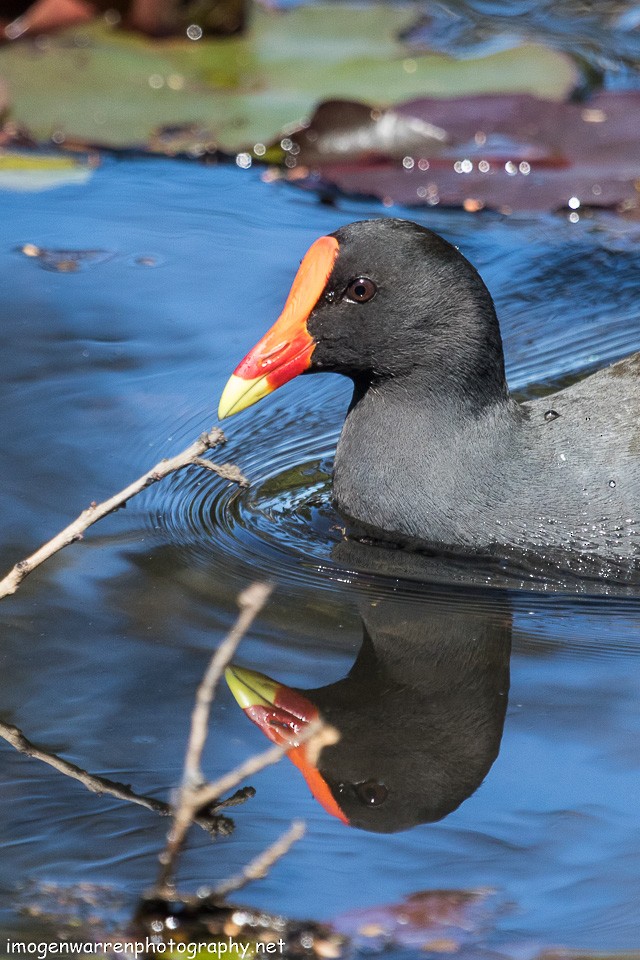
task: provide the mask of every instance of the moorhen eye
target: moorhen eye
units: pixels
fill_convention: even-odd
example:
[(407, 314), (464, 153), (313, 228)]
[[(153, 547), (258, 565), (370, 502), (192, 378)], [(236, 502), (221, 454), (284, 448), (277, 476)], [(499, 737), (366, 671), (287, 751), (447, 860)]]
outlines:
[(377, 291), (377, 287), (371, 279), (365, 277), (361, 277), (351, 281), (346, 291), (346, 297), (353, 302), (362, 303), (371, 300)]
[(369, 780), (355, 785), (355, 789), (359, 800), (365, 805), (370, 806), (377, 806), (383, 803), (386, 799), (388, 794), (388, 790), (384, 783), (373, 780)]

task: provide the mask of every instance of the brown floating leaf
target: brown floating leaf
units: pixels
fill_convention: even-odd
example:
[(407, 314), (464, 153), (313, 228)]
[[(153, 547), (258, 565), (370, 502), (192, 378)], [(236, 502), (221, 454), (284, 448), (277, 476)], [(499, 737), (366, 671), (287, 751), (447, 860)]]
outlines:
[[(428, 949), (441, 952), (455, 952), (463, 944), (476, 941), (485, 926), (489, 909), (487, 902), (492, 892), (488, 890), (430, 890), (417, 892), (408, 896), (400, 903), (383, 905), (345, 914), (333, 922), (339, 932), (371, 946), (383, 946)], [(495, 913), (495, 903), (490, 910)]]
[(557, 103), (522, 94), (472, 96), (446, 100), (429, 98), (410, 101), (385, 112), (367, 106), (336, 101), (321, 104), (307, 127), (288, 135), (284, 161), (291, 179), (299, 179), (298, 166), (313, 169), (322, 181), (350, 194), (373, 195), (391, 204), (460, 206), (472, 213), (487, 208), (510, 212), (514, 210), (555, 210), (563, 208), (637, 206), (640, 199), (640, 92), (602, 92), (586, 103)]
[(337, 99), (323, 102), (316, 109), (310, 124), (301, 126), (287, 138), (279, 139), (268, 148), (267, 159), (276, 161), (295, 156), (297, 164), (314, 167), (325, 164), (346, 161), (350, 163), (380, 157), (384, 159), (402, 158), (408, 151), (437, 154), (448, 141), (447, 132), (442, 128), (420, 118), (401, 114), (391, 109), (381, 110), (356, 101)]

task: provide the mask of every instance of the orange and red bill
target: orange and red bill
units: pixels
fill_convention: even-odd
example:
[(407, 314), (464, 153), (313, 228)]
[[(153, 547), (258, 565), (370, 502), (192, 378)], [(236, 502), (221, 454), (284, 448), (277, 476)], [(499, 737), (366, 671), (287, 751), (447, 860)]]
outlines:
[(292, 745), (287, 751), (287, 756), (301, 771), (313, 795), (327, 812), (344, 822), (349, 823), (318, 768), (310, 761), (305, 743), (299, 744), (300, 737), (309, 724), (318, 719), (319, 714), (315, 705), (298, 692), (258, 672), (232, 665), (225, 672), (226, 681), (234, 697), (245, 713), (271, 741), (279, 745)]
[(323, 236), (314, 242), (303, 259), (279, 319), (242, 361), (231, 376), (221, 396), (218, 413), (221, 420), (250, 406), (309, 368), (315, 343), (307, 328), (307, 321), (325, 288), (339, 251), (338, 240), (329, 236)]

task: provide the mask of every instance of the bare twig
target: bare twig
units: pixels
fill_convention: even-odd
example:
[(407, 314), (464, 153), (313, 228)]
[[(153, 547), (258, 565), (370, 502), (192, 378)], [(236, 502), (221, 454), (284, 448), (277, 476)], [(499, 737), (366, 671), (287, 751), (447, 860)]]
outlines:
[(333, 727), (318, 720), (313, 722), (290, 742), (274, 746), (261, 753), (250, 758), (215, 781), (195, 788), (183, 788), (180, 792), (179, 801), (175, 811), (173, 826), (168, 836), (165, 848), (159, 858), (161, 866), (158, 880), (154, 892), (156, 896), (166, 899), (174, 895), (173, 877), (177, 860), (189, 828), (199, 810), (211, 804), (217, 804), (219, 797), (243, 780), (276, 763), (287, 753), (295, 747), (308, 743), (309, 759), (313, 762), (322, 748), (337, 742), (339, 735)]
[(255, 795), (255, 790), (251, 787), (244, 787), (236, 791), (232, 796), (231, 796), (219, 801), (215, 806), (216, 812), (223, 809), (240, 805)]
[(242, 888), (252, 881), (265, 877), (271, 868), (288, 852), (292, 845), (304, 836), (305, 830), (305, 824), (301, 821), (294, 821), (286, 832), (274, 843), (266, 849), (243, 868), (241, 872), (229, 878), (214, 888), (211, 895), (214, 899), (223, 897)]
[[(218, 682), (225, 668), (233, 656), (241, 639), (266, 601), (272, 590), (272, 586), (264, 583), (255, 583), (242, 592), (238, 599), (240, 610), (237, 620), (225, 639), (212, 657), (196, 694), (196, 701), (192, 715), (190, 732), (186, 750), (183, 777), (174, 812), (174, 822), (167, 838), (166, 846), (160, 856), (160, 870), (156, 888), (159, 896), (165, 896), (173, 886), (173, 877), (177, 860), (189, 828), (200, 810), (219, 798), (203, 796), (207, 789), (201, 770), (201, 755), (208, 731), (210, 709)], [(238, 779), (232, 785), (237, 786)]]
[(247, 486), (248, 482), (246, 478), (239, 468), (233, 464), (228, 463), (218, 464), (200, 457), (193, 458), (193, 464), (215, 473), (222, 478), (238, 484), (241, 486)]
[(246, 486), (247, 481), (237, 468), (227, 464), (219, 466), (201, 458), (202, 454), (225, 441), (224, 433), (215, 427), (209, 431), (204, 433), (192, 444), (178, 455), (161, 461), (137, 480), (107, 500), (99, 504), (94, 502), (86, 509), (69, 525), (30, 556), (18, 562), (0, 582), (0, 599), (15, 592), (26, 577), (37, 567), (53, 555), (68, 545), (81, 539), (85, 530), (102, 518), (122, 506), (130, 499), (141, 491), (172, 473), (194, 464), (214, 471), (225, 478)]
[(210, 709), (220, 677), (233, 656), (241, 639), (270, 594), (272, 586), (257, 582), (248, 588), (239, 597), (240, 612), (236, 622), (225, 639), (211, 659), (197, 693), (186, 751), (183, 778), (175, 805), (173, 825), (168, 835), (166, 845), (159, 858), (160, 869), (153, 895), (167, 899), (175, 894), (174, 877), (177, 862), (190, 826), (201, 810), (212, 804), (218, 805), (221, 797), (243, 780), (278, 760), (294, 747), (307, 743), (312, 763), (322, 747), (337, 740), (337, 732), (320, 721), (313, 722), (298, 736), (290, 742), (276, 746), (246, 761), (214, 782), (205, 783), (201, 768), (201, 757), (208, 730)]
[(237, 767), (223, 775), (216, 781), (202, 786), (198, 792), (199, 807), (211, 803), (242, 781), (254, 775), (263, 769), (278, 762), (283, 756), (295, 747), (307, 744), (309, 760), (313, 762), (323, 747), (337, 743), (338, 733), (334, 728), (320, 720), (316, 720), (290, 742), (274, 746), (261, 753), (249, 758)]
[(264, 605), (273, 589), (271, 585), (264, 583), (254, 583), (241, 593), (238, 598), (240, 613), (234, 625), (211, 659), (196, 694), (196, 702), (192, 713), (190, 733), (185, 757), (182, 790), (192, 790), (200, 787), (204, 780), (201, 769), (201, 755), (207, 737), (210, 709), (220, 677), (234, 655), (240, 641), (250, 626), (257, 614)]
[(0, 723), (0, 736), (19, 752), (29, 757), (42, 761), (67, 776), (79, 781), (90, 791), (99, 795), (106, 794), (137, 804), (162, 815), (170, 815), (170, 806), (162, 801), (136, 794), (126, 785), (93, 775), (56, 755), (43, 750), (38, 747), (25, 737), (20, 729), (12, 725)]
[[(28, 739), (18, 727), (0, 722), (0, 736), (17, 751), (24, 755), (38, 760), (52, 767), (61, 773), (79, 782), (90, 791), (98, 795), (109, 795), (121, 800), (141, 806), (162, 816), (171, 816), (173, 811), (169, 804), (160, 800), (136, 793), (129, 786), (91, 773), (64, 759), (57, 755), (41, 749)], [(197, 824), (213, 835), (220, 832), (219, 827), (224, 818), (218, 816), (218, 810), (244, 801), (253, 795), (253, 791), (245, 789), (217, 805), (213, 811), (199, 815), (196, 820)]]

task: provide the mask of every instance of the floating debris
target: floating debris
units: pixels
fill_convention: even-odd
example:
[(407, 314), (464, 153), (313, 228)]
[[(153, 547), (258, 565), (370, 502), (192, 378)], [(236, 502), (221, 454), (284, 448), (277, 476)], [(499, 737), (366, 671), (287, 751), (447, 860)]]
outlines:
[(101, 250), (62, 250), (42, 248), (32, 243), (25, 243), (16, 250), (28, 258), (36, 259), (42, 268), (53, 272), (72, 273), (89, 266), (101, 264), (111, 260), (116, 254), (112, 252)]

